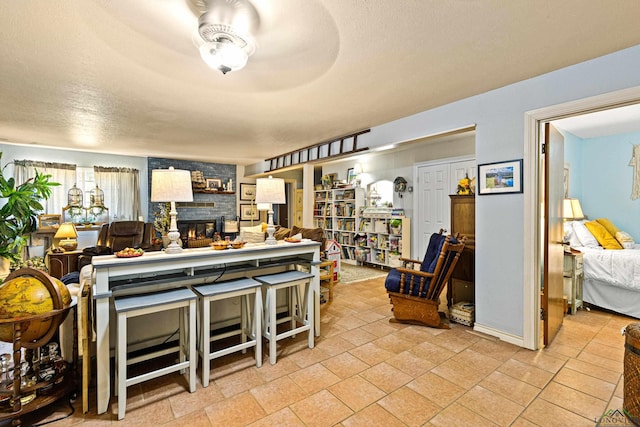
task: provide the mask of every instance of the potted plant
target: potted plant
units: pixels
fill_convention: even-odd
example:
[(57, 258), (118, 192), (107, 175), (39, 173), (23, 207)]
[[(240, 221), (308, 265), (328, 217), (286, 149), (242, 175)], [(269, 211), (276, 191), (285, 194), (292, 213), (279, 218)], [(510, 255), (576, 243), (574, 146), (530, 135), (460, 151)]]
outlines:
[(391, 229), (391, 234), (401, 234), (402, 224), (402, 219), (398, 218), (393, 218), (389, 220), (389, 225)]
[[(0, 196), (4, 205), (0, 209), (0, 258), (10, 261), (17, 262), (21, 261), (23, 248), (28, 243), (28, 235), (37, 229), (37, 215), (44, 210), (41, 201), (50, 198), (52, 187), (60, 185), (50, 181), (51, 175), (40, 174), (37, 170), (34, 177), (21, 184), (16, 184), (14, 177), (5, 177), (4, 172), (7, 164), (0, 171)], [(3, 155), (0, 151), (0, 161)]]

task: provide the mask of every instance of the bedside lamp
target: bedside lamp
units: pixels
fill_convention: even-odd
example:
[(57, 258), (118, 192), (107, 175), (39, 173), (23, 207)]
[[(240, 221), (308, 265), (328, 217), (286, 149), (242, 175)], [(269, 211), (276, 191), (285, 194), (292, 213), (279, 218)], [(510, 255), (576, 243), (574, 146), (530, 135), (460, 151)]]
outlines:
[(193, 196), (191, 180), (191, 172), (184, 170), (177, 170), (172, 167), (168, 169), (158, 169), (152, 170), (151, 191), (151, 202), (170, 202), (170, 227), (167, 235), (170, 242), (164, 253), (173, 254), (182, 252), (182, 248), (176, 241), (181, 237), (177, 227), (177, 217), (176, 202), (189, 202), (193, 201)]
[(579, 220), (585, 218), (578, 198), (564, 198), (563, 201), (563, 218), (566, 220)]
[(273, 204), (282, 204), (286, 203), (285, 189), (284, 180), (280, 178), (274, 178), (270, 176), (267, 178), (260, 178), (256, 180), (256, 197), (255, 201), (257, 205), (265, 204), (269, 204), (269, 207), (265, 206), (268, 211), (268, 223), (267, 230), (268, 236), (264, 243), (271, 245), (275, 245), (277, 242), (273, 235), (275, 228), (273, 222)]
[(73, 251), (77, 249), (77, 232), (73, 223), (68, 222), (60, 225), (60, 226), (54, 236), (54, 239), (60, 239), (58, 246), (67, 251)]

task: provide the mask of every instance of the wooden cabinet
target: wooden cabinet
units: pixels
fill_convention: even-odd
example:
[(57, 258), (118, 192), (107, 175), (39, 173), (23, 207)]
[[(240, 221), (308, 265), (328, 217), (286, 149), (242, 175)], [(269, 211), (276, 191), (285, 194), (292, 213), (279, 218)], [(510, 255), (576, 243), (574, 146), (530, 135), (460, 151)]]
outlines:
[(463, 301), (475, 302), (475, 195), (450, 195), (451, 209), (450, 233), (454, 234), (458, 233), (462, 236), (466, 236), (467, 240), (463, 251), (458, 261), (450, 279), (448, 288), (447, 297), (449, 306), (458, 302)]
[(83, 251), (72, 251), (68, 252), (56, 253), (51, 252), (47, 254), (48, 262), (49, 274), (53, 277), (60, 279), (67, 274), (74, 271), (78, 271), (78, 259), (82, 252)]

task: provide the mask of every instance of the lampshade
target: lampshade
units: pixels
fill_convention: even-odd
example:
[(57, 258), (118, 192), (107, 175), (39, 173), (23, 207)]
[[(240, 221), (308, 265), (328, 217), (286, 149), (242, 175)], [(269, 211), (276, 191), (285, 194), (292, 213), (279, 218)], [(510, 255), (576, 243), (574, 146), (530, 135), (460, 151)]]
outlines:
[(576, 220), (583, 219), (584, 215), (578, 198), (567, 198), (563, 200), (563, 218), (569, 220)]
[(272, 207), (271, 203), (258, 203), (256, 206), (258, 211), (267, 211), (272, 209)]
[(256, 204), (266, 203), (277, 204), (282, 204), (286, 203), (284, 179), (278, 178), (274, 178), (269, 175), (269, 178), (260, 178), (256, 180), (256, 198), (255, 200)]
[(54, 239), (60, 239), (58, 246), (62, 248), (67, 251), (74, 251), (77, 247), (77, 232), (73, 223), (68, 222), (61, 224), (54, 236)]
[(193, 196), (191, 180), (191, 172), (184, 170), (178, 170), (171, 167), (168, 169), (158, 169), (152, 170), (151, 197), (151, 202), (189, 202), (193, 201)]

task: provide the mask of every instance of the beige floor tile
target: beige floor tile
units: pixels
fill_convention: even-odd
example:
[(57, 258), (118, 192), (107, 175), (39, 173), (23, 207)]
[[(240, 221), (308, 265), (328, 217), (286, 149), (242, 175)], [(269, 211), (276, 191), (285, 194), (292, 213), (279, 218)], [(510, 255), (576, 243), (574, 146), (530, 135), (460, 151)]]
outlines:
[(169, 397), (169, 401), (174, 415), (177, 419), (194, 411), (205, 408), (215, 402), (218, 402), (224, 400), (224, 396), (215, 384), (211, 382), (208, 387), (204, 388), (198, 386), (196, 392), (190, 394), (188, 391)]
[[(212, 427), (214, 426), (204, 410), (199, 410), (187, 414), (170, 422), (162, 425), (165, 427), (181, 427), (185, 426), (194, 427)], [(85, 427), (89, 427), (89, 424), (85, 423), (82, 425)]]
[(377, 403), (408, 426), (421, 426), (439, 412), (441, 408), (425, 397), (409, 388), (405, 387), (401, 387), (378, 401)]
[(502, 362), (490, 356), (483, 354), (468, 348), (453, 356), (450, 360), (465, 365), (473, 367), (474, 369), (486, 374), (493, 372), (496, 368), (502, 364)]
[(513, 359), (510, 359), (498, 368), (498, 371), (511, 376), (516, 379), (521, 380), (539, 388), (543, 388), (552, 379), (553, 373), (544, 370)]
[(360, 346), (371, 341), (376, 340), (377, 336), (366, 331), (360, 328), (352, 330), (348, 330), (339, 336), (357, 346)]
[(288, 354), (285, 356), (295, 363), (301, 368), (309, 366), (313, 364), (318, 363), (331, 357), (329, 353), (322, 349), (318, 348), (309, 349), (306, 345), (305, 348), (292, 354)]
[(556, 354), (551, 355), (546, 353), (545, 350), (533, 351), (525, 349), (521, 349), (514, 355), (513, 359), (517, 360), (553, 373), (555, 373), (559, 371), (565, 363), (568, 358), (560, 356)]
[(436, 366), (436, 364), (426, 359), (417, 356), (409, 351), (405, 351), (398, 354), (387, 360), (386, 363), (397, 368), (411, 376), (413, 379), (427, 372), (431, 369)]
[(363, 330), (368, 332), (378, 337), (382, 337), (395, 332), (399, 329), (404, 329), (404, 325), (391, 324), (386, 320), (379, 320), (379, 321), (372, 323), (366, 325), (362, 327)]
[(476, 413), (481, 414), (486, 418), (490, 413), (490, 420), (495, 423), (502, 426), (508, 426), (519, 416), (524, 408), (524, 406), (518, 404), (497, 393), (479, 386), (475, 386), (461, 397), (457, 402)]
[(262, 407), (268, 415), (291, 404), (306, 397), (307, 394), (294, 382), (288, 377), (282, 377), (268, 383), (255, 387), (250, 390), (251, 394)]
[(389, 359), (394, 356), (394, 353), (379, 347), (373, 343), (370, 342), (349, 351), (353, 355), (357, 357), (364, 362), (372, 366), (379, 363)]
[(384, 392), (360, 376), (356, 375), (340, 382), (329, 387), (328, 390), (354, 411), (359, 411), (385, 396)]
[(248, 390), (254, 387), (264, 383), (264, 381), (257, 372), (257, 369), (250, 368), (236, 371), (235, 371), (223, 376), (218, 376), (216, 372), (214, 382), (224, 396), (227, 398)]
[(291, 405), (290, 407), (297, 416), (303, 421), (304, 425), (316, 427), (328, 426), (332, 426), (353, 414), (353, 411), (327, 390), (323, 390)]
[(403, 427), (406, 425), (397, 418), (392, 415), (379, 405), (375, 404), (369, 406), (348, 418), (341, 423), (346, 427)]
[(574, 359), (569, 359), (566, 364), (565, 367), (591, 376), (609, 382), (613, 384), (617, 384), (621, 376), (620, 372), (615, 372), (610, 370), (591, 363), (580, 360)]
[(326, 360), (321, 363), (339, 377), (344, 379), (354, 375), (370, 367), (370, 366), (348, 352), (346, 352)]
[(379, 347), (389, 351), (396, 354), (409, 349), (415, 346), (416, 344), (410, 341), (405, 340), (397, 336), (397, 332), (386, 335), (373, 341), (373, 343)]
[(503, 362), (512, 357), (515, 353), (519, 351), (520, 347), (498, 340), (481, 339), (469, 347), (469, 349)]
[(540, 389), (525, 382), (514, 378), (506, 374), (496, 371), (495, 371), (482, 380), (479, 385), (500, 395), (520, 405), (525, 406), (531, 403), (537, 396), (540, 392)]
[(469, 327), (452, 323), (451, 333), (442, 333), (436, 336), (432, 340), (432, 342), (442, 347), (457, 353), (469, 347), (482, 338), (467, 332), (472, 330)]
[(444, 378), (458, 385), (467, 390), (469, 389), (479, 382), (491, 372), (484, 369), (480, 366), (465, 363), (461, 363), (455, 360), (450, 359), (437, 366), (430, 371), (431, 372)]
[(568, 426), (577, 427), (594, 427), (594, 421), (583, 417), (565, 409), (539, 398), (526, 408), (522, 415), (523, 418), (537, 425), (547, 427), (564, 427)]
[(316, 392), (340, 381), (341, 379), (321, 364), (315, 364), (290, 374), (289, 377), (308, 395)]
[(384, 362), (382, 362), (360, 373), (361, 376), (373, 384), (387, 393), (389, 393), (411, 381), (413, 378), (400, 370)]
[(453, 357), (456, 353), (448, 349), (441, 347), (441, 346), (431, 342), (425, 342), (410, 349), (409, 351), (417, 356), (437, 365)]
[(269, 382), (273, 380), (289, 374), (296, 371), (300, 369), (300, 368), (294, 361), (287, 357), (283, 357), (279, 359), (275, 365), (270, 364), (267, 357), (263, 363), (262, 367), (256, 370), (257, 374), (261, 377), (264, 382)]
[(287, 407), (280, 410), (263, 418), (255, 422), (248, 425), (248, 426), (253, 427), (270, 427), (277, 426), (298, 427), (296, 426), (303, 427), (307, 425), (301, 421), (291, 409)]
[(610, 383), (576, 371), (566, 368), (564, 368), (555, 376), (553, 381), (595, 397), (608, 402), (613, 395), (615, 385)]
[[(458, 403), (454, 403), (443, 410), (430, 420), (430, 423), (435, 426), (448, 427), (466, 427), (470, 426), (479, 427), (487, 427), (496, 426), (499, 425), (482, 416), (470, 410)], [(490, 418), (491, 414), (486, 415)]]
[[(344, 339), (343, 337), (337, 335), (327, 338), (322, 338), (316, 341), (315, 347), (322, 350), (331, 356), (337, 355), (354, 348), (355, 346), (354, 344)], [(324, 330), (323, 333), (324, 336)]]
[(243, 426), (263, 418), (266, 414), (264, 410), (249, 392), (244, 392), (225, 400), (211, 405), (204, 410), (213, 426), (220, 426), (224, 425), (226, 427)]
[(606, 345), (594, 342), (591, 342), (585, 346), (584, 351), (585, 353), (589, 353), (598, 356), (618, 362), (623, 362), (625, 350), (625, 348), (622, 341), (620, 345), (614, 346)]
[(584, 351), (577, 357), (577, 361), (578, 360), (590, 363), (612, 371), (617, 372), (621, 374), (623, 373), (623, 364), (617, 361), (591, 353)]
[(445, 407), (449, 405), (462, 395), (464, 394), (465, 389), (441, 377), (430, 372), (428, 372), (407, 384), (407, 387), (422, 395), (431, 401), (442, 407)]
[(571, 411), (581, 416), (592, 419), (603, 414), (607, 404), (607, 402), (580, 391), (552, 381), (540, 394), (540, 398), (545, 400), (553, 404)]

